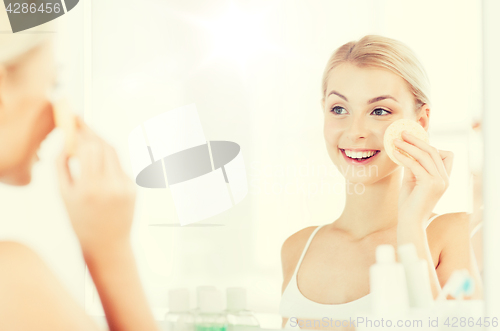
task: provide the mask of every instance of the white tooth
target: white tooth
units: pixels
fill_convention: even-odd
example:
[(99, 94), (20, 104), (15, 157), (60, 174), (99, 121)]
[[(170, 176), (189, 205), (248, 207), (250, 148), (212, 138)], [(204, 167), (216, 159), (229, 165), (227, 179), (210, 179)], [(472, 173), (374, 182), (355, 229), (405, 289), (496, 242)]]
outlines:
[(354, 158), (364, 158), (372, 156), (377, 152), (375, 151), (369, 151), (359, 152), (348, 150), (344, 150), (346, 155), (349, 157)]

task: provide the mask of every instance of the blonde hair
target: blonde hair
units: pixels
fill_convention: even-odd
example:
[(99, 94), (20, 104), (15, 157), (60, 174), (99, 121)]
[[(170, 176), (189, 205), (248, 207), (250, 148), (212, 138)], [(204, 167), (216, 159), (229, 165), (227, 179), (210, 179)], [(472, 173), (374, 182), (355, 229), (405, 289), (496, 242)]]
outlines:
[(337, 66), (343, 63), (350, 63), (362, 67), (375, 67), (389, 70), (402, 78), (406, 81), (411, 92), (414, 96), (417, 110), (424, 104), (430, 105), (430, 84), (426, 73), (423, 67), (411, 49), (401, 42), (390, 38), (377, 35), (366, 35), (358, 41), (352, 41), (345, 44), (338, 48), (332, 55), (328, 61), (323, 74), (322, 83), (322, 88), (323, 98), (325, 98), (328, 80), (331, 71)]
[(46, 40), (49, 39), (55, 30), (55, 25), (52, 21), (27, 30), (16, 33), (12, 33), (12, 31), (5, 6), (4, 1), (0, 1), (0, 65), (4, 64), (9, 65), (15, 62), (18, 58)]

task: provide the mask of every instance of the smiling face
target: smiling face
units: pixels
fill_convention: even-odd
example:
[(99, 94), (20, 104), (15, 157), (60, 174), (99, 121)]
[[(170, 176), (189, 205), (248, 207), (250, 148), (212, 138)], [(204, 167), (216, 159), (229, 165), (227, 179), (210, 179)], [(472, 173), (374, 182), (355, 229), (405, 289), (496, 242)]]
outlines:
[(36, 153), (42, 142), (54, 127), (54, 120), (51, 105), (46, 95), (54, 85), (55, 77), (54, 61), (51, 42), (45, 42), (21, 57), (17, 63), (9, 67), (0, 65), (0, 181), (12, 185), (27, 185), (31, 180), (31, 168), (38, 158)]
[[(399, 166), (392, 161), (384, 151), (384, 134), (387, 127), (393, 122), (399, 119), (405, 118), (417, 121), (427, 130), (429, 109), (426, 104), (420, 108), (417, 116), (414, 96), (410, 91), (406, 82), (400, 77), (388, 70), (379, 68), (367, 67), (362, 68), (348, 63), (343, 63), (332, 70), (328, 78), (325, 98), (322, 102), (324, 117), (324, 136), (328, 153), (333, 162), (349, 182), (368, 184), (373, 183), (385, 177), (395, 171)], [(353, 159), (362, 157), (368, 158), (360, 161)]]

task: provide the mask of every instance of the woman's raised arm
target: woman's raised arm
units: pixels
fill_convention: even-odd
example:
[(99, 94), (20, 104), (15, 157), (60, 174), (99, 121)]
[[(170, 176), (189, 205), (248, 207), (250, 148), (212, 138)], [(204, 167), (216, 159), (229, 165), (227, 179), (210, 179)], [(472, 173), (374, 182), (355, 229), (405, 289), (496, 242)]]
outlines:
[(130, 232), (133, 218), (135, 201), (135, 185), (121, 168), (118, 157), (114, 149), (84, 124), (82, 120), (78, 119), (77, 141), (75, 155), (80, 163), (80, 176), (74, 178), (69, 170), (68, 157), (64, 152), (58, 159), (58, 167), (60, 190), (74, 230), (80, 243), (85, 260), (100, 297), (109, 327), (111, 331), (159, 331), (154, 319), (141, 284), (130, 243)]

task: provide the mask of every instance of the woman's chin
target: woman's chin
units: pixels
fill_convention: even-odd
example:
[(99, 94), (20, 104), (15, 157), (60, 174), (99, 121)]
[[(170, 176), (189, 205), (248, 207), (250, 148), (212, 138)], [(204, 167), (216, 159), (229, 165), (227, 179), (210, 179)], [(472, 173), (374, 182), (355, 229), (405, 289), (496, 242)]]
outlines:
[(389, 175), (390, 176), (397, 170), (401, 167), (396, 165), (392, 167), (385, 167), (380, 169), (376, 169), (377, 171), (370, 172), (366, 172), (361, 171), (358, 173), (354, 172), (354, 176), (352, 173), (345, 174), (344, 177), (347, 183), (354, 185), (359, 184), (359, 185), (368, 186), (387, 179)]
[(5, 173), (0, 177), (0, 182), (8, 185), (17, 186), (25, 186), (31, 183), (32, 179), (32, 167), (34, 162), (34, 158), (33, 161), (27, 164), (20, 166), (16, 167), (16, 170)]
[(347, 182), (353, 183), (370, 184), (374, 183), (381, 179), (379, 169), (378, 167), (366, 167), (354, 166), (356, 167), (347, 168), (347, 171), (341, 168), (339, 170)]
[(31, 172), (27, 172), (29, 173), (12, 175), (10, 176), (0, 177), (0, 182), (1, 182), (8, 185), (17, 186), (26, 186), (30, 184), (31, 182), (32, 177), (31, 176)]
[(350, 176), (346, 176), (345, 178), (347, 183), (354, 184), (354, 185), (357, 184), (369, 185), (374, 183), (378, 181), (380, 179), (377, 177), (362, 177)]
[(30, 184), (32, 179), (31, 174), (28, 175), (18, 179), (15, 185), (14, 183), (13, 185), (18, 186), (26, 186)]

